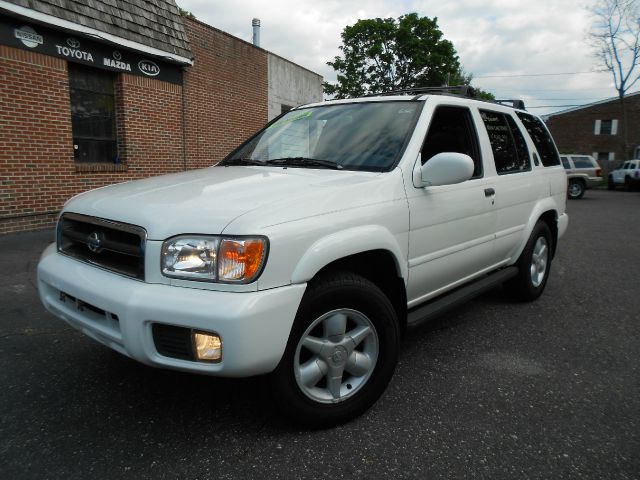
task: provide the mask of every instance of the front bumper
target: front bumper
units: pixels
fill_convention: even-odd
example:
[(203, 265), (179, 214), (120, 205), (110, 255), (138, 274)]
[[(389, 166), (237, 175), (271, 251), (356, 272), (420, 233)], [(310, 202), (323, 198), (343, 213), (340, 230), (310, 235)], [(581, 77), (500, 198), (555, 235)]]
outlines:
[[(46, 309), (90, 337), (119, 352), (147, 365), (219, 376), (249, 376), (270, 372), (277, 366), (284, 352), (295, 316), (306, 287), (305, 284), (285, 286), (268, 290), (237, 293), (146, 283), (118, 275), (77, 261), (56, 252), (55, 245), (51, 245), (44, 252), (38, 266), (38, 286), (41, 299)], [(167, 357), (159, 354), (153, 340), (152, 327), (154, 323), (171, 325), (218, 333), (223, 342), (223, 357), (220, 363), (210, 364)], [(80, 302), (67, 301), (70, 296)], [(88, 308), (77, 308), (87, 303)]]

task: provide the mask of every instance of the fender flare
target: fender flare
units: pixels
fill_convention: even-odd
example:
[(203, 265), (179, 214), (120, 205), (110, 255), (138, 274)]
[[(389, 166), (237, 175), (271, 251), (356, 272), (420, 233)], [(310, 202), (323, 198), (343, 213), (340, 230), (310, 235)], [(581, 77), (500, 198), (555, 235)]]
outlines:
[[(544, 214), (550, 211), (554, 213), (556, 224), (558, 221), (558, 209), (556, 204), (551, 197), (547, 197), (537, 203), (530, 217), (524, 230), (523, 238), (519, 247), (514, 253), (513, 259), (512, 263), (516, 263), (522, 253), (536, 224), (542, 216)], [(557, 241), (556, 237), (553, 241)]]
[(291, 280), (294, 284), (308, 282), (325, 266), (337, 260), (360, 253), (376, 250), (384, 250), (390, 252), (394, 259), (398, 275), (402, 277), (406, 285), (408, 277), (408, 265), (396, 238), (388, 229), (378, 225), (364, 225), (343, 230), (326, 236), (313, 243), (302, 256), (293, 271)]

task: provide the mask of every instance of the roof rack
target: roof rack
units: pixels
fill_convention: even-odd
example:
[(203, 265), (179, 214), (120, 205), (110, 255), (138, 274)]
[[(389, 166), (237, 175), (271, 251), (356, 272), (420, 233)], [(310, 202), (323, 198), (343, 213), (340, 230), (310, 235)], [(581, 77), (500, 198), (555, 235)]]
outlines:
[(475, 89), (469, 85), (462, 85), (458, 86), (423, 87), (416, 87), (405, 89), (395, 90), (384, 92), (368, 94), (362, 97), (387, 96), (401, 94), (412, 94), (417, 95), (430, 93), (439, 94), (458, 95), (470, 98), (475, 98)]
[(364, 95), (363, 97), (386, 96), (405, 94), (412, 94), (418, 97), (424, 94), (436, 94), (458, 96), (469, 98), (474, 98), (479, 100), (511, 107), (515, 109), (526, 110), (524, 100), (514, 99), (505, 99), (487, 100), (476, 97), (476, 92), (475, 88), (469, 85), (459, 85), (457, 86), (423, 87), (415, 87), (406, 89), (402, 89)]
[(492, 102), (497, 103), (502, 105), (509, 106), (515, 109), (518, 109), (525, 110), (525, 104), (523, 100), (515, 99), (497, 99)]

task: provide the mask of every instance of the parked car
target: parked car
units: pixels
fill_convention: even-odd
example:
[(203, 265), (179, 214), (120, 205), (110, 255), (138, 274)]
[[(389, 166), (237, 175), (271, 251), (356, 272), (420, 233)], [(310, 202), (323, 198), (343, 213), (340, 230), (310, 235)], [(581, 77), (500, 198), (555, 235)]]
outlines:
[(405, 94), (330, 101), (298, 107), (275, 120), (244, 143), (217, 166), (110, 186), (76, 196), (65, 205), (57, 225), (57, 242), (45, 250), (37, 268), (40, 297), (47, 309), (95, 340), (147, 365), (209, 375), (236, 377), (270, 374), (269, 390), (284, 413), (303, 425), (324, 426), (339, 424), (360, 415), (382, 395), (396, 367), (402, 335), (411, 328), (500, 283), (519, 300), (533, 301), (543, 293), (559, 240), (568, 226), (566, 179), (555, 144), (541, 119), (523, 110), (460, 96), (411, 91)]
[(611, 191), (617, 186), (624, 186), (628, 189), (638, 188), (640, 185), (640, 160), (629, 160), (624, 162), (617, 168), (611, 172), (608, 177), (608, 187)]
[(601, 185), (603, 180), (601, 167), (593, 157), (589, 155), (570, 154), (560, 155), (560, 157), (563, 165), (566, 171), (568, 179), (568, 199), (581, 199), (587, 189)]

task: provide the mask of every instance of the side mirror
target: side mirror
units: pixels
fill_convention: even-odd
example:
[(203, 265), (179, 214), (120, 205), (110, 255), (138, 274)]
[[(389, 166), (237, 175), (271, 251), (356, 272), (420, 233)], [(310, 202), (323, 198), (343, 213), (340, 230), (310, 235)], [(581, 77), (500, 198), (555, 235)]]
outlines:
[(435, 186), (457, 184), (468, 180), (472, 177), (474, 169), (474, 162), (468, 155), (452, 152), (442, 152), (432, 157), (422, 166), (418, 160), (414, 169), (414, 185), (419, 188), (429, 186)]

